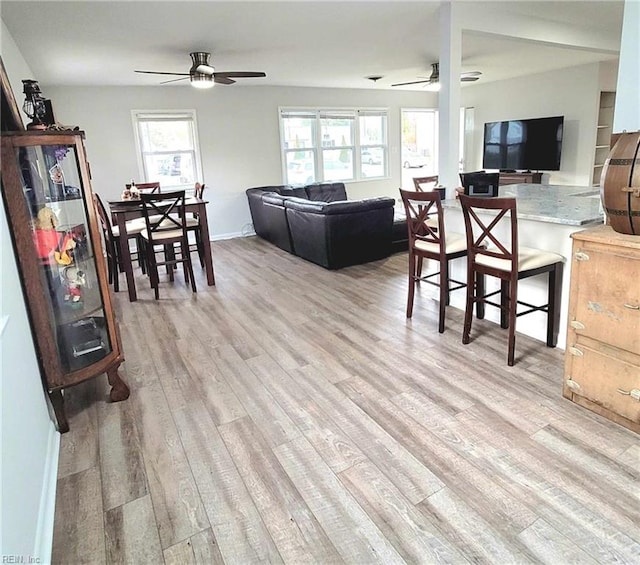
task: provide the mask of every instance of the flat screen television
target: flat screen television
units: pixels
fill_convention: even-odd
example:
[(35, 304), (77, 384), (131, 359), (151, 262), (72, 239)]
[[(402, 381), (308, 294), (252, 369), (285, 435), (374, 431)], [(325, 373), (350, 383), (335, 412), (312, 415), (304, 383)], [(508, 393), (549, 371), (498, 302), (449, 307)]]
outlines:
[(531, 170), (555, 171), (560, 169), (564, 116), (559, 116), (542, 118), (504, 121), (484, 123), (483, 169), (498, 169), (502, 171)]

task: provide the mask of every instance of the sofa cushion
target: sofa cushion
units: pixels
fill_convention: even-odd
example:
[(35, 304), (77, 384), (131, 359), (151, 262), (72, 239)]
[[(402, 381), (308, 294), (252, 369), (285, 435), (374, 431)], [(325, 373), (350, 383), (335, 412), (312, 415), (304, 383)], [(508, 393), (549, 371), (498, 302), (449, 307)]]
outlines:
[(327, 202), (343, 201), (347, 199), (346, 189), (344, 183), (340, 182), (335, 183), (316, 183), (308, 185), (305, 188), (308, 199), (312, 201)]
[(278, 205), (284, 208), (284, 203), (287, 197), (280, 194), (276, 192), (266, 192), (262, 194), (262, 202), (274, 205)]
[(300, 187), (282, 186), (280, 189), (279, 193), (284, 196), (292, 197), (296, 197), (304, 199), (307, 199), (307, 195), (306, 188), (302, 186)]

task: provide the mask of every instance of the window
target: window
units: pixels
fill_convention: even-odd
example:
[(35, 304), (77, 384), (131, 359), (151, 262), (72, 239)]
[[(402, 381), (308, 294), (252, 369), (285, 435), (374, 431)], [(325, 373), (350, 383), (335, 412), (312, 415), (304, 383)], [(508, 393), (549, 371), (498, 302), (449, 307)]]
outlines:
[[(402, 186), (407, 189), (413, 190), (413, 178), (434, 175), (438, 175), (438, 131), (439, 127), (437, 110), (429, 109), (401, 109), (401, 134)], [(461, 173), (464, 169), (465, 148), (472, 140), (474, 121), (474, 108), (460, 108), (459, 168)]]
[(401, 114), (401, 153), (402, 175), (402, 186), (413, 191), (413, 178), (434, 175), (438, 174), (438, 111), (430, 109), (402, 109)]
[(384, 177), (387, 173), (387, 111), (374, 109), (348, 109), (314, 110), (280, 109), (280, 122), (282, 146), (283, 176), (286, 184), (305, 184), (322, 181), (349, 181)]
[(160, 182), (163, 189), (193, 189), (195, 182), (202, 179), (194, 110), (186, 111), (157, 111), (151, 112), (133, 111), (133, 117), (140, 169), (145, 182)]

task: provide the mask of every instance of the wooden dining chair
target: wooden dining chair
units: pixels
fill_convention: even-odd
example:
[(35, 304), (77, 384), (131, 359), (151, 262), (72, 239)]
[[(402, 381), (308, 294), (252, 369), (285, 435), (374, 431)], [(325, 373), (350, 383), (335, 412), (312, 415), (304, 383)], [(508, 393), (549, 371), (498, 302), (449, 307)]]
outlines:
[[(198, 212), (194, 212), (189, 216), (187, 218), (187, 232), (194, 234), (195, 242), (189, 244), (190, 252), (197, 251), (201, 267), (204, 268), (205, 264), (204, 259), (204, 250), (201, 233), (200, 220)], [(194, 189), (194, 198), (202, 200), (206, 184), (197, 182), (196, 181)]]
[[(439, 333), (445, 332), (445, 310), (449, 302), (449, 292), (465, 287), (466, 283), (449, 279), (449, 261), (466, 255), (467, 251), (466, 237), (462, 234), (446, 232), (440, 194), (436, 191), (407, 191), (399, 189), (406, 213), (409, 243), (409, 271), (407, 307), (406, 314), (407, 318), (412, 318), (415, 288), (422, 281), (439, 287)], [(422, 259), (432, 259), (438, 263), (440, 269), (423, 277), (422, 272)], [(430, 279), (437, 277), (437, 282)]]
[[(119, 271), (124, 270), (121, 260), (119, 251), (120, 241), (120, 235), (118, 226), (114, 226), (111, 221), (101, 197), (96, 193), (93, 194), (94, 205), (100, 221), (105, 247), (107, 258), (108, 278), (109, 284), (113, 284), (115, 292), (119, 292)], [(132, 221), (127, 223), (127, 239), (137, 239), (136, 251), (138, 255), (138, 261), (145, 273), (145, 269), (143, 255), (139, 238), (144, 226), (136, 222)]]
[[(139, 191), (142, 191), (150, 193), (161, 193), (161, 187), (159, 182), (147, 182), (145, 183), (135, 183), (135, 185)], [(125, 188), (129, 189), (132, 187), (131, 183), (127, 183)]]
[[(508, 365), (513, 366), (515, 355), (515, 332), (516, 318), (529, 313), (541, 311), (547, 313), (547, 329), (546, 346), (555, 348), (559, 331), (560, 305), (564, 256), (551, 252), (527, 247), (519, 246), (516, 199), (476, 197), (460, 194), (459, 198), (464, 217), (467, 245), (468, 280), (483, 274), (498, 278), (501, 282), (499, 290), (485, 294), (483, 285), (479, 288), (471, 285), (467, 287), (467, 294), (462, 342), (467, 345), (470, 341), (473, 305), (483, 303), (500, 308), (500, 326), (508, 329)], [(548, 273), (547, 303), (538, 307), (518, 299), (518, 280)], [(500, 303), (492, 302), (490, 298), (500, 293)], [(525, 310), (517, 312), (518, 305), (525, 306)]]
[[(159, 299), (159, 276), (158, 267), (166, 266), (171, 281), (174, 277), (174, 267), (182, 263), (185, 282), (191, 283), (192, 292), (197, 292), (189, 248), (186, 217), (184, 208), (185, 190), (160, 193), (141, 193), (145, 223), (145, 229), (140, 233), (145, 245), (145, 254), (151, 286), (154, 290), (155, 300)], [(158, 260), (157, 251), (164, 252), (164, 259)]]

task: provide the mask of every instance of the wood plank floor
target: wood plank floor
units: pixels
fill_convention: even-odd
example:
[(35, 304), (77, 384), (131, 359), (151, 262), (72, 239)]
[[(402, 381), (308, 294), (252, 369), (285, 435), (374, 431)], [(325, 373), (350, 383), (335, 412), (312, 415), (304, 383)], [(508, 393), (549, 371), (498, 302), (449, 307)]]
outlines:
[(154, 300), (146, 278), (137, 272), (139, 301), (130, 304), (124, 291), (115, 296), (126, 360), (120, 371), (133, 390), (127, 402), (108, 404), (106, 376), (65, 391), (71, 431), (62, 436), (53, 550), (53, 563), (209, 564), (288, 563), (640, 563), (640, 437), (562, 398), (561, 393), (563, 353), (519, 334), (514, 368), (506, 366), (506, 333), (490, 322), (474, 321), (471, 345), (461, 345), (462, 312), (449, 308), (446, 333), (438, 334), (435, 289), (427, 284), (417, 292), (413, 320), (405, 320), (407, 254), (402, 253), (377, 262), (331, 272), (301, 260), (255, 237), (214, 243), (216, 287), (207, 287), (200, 272), (197, 294), (192, 294), (178, 274), (174, 283), (162, 282), (159, 301)]

